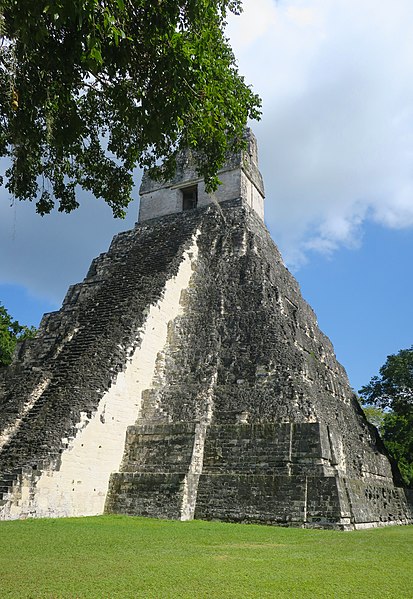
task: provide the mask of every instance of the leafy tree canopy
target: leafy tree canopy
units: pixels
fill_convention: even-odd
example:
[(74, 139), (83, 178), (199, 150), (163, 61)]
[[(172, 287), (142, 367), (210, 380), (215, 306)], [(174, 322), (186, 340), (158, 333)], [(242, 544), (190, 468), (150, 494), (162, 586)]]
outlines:
[(397, 463), (405, 483), (413, 488), (413, 346), (409, 349), (400, 350), (397, 354), (388, 356), (386, 361), (379, 371), (380, 376), (373, 377), (368, 385), (364, 386), (359, 392), (364, 403), (371, 405), (364, 408), (367, 419), (378, 427), (386, 447)]
[(372, 424), (380, 431), (381, 431), (385, 417), (384, 411), (380, 408), (373, 406), (361, 406), (368, 421)]
[(390, 412), (385, 414), (381, 432), (383, 440), (388, 450), (397, 462), (401, 474), (404, 481), (409, 487), (413, 488), (413, 408), (410, 412), (402, 415), (394, 412)]
[(400, 350), (397, 354), (388, 356), (386, 362), (379, 370), (380, 376), (376, 376), (371, 379), (369, 384), (361, 388), (359, 392), (364, 402), (368, 404), (372, 404), (384, 408), (389, 408), (400, 414), (410, 412), (413, 408), (413, 346), (409, 349)]
[(59, 210), (69, 212), (78, 207), (76, 188), (80, 186), (105, 200), (111, 207), (115, 216), (122, 216), (129, 201), (133, 185), (132, 170), (136, 165), (150, 169), (153, 177), (170, 177), (174, 172), (176, 153), (183, 147), (191, 147), (198, 161), (199, 174), (205, 178), (209, 191), (218, 185), (217, 170), (223, 165), (227, 151), (241, 148), (243, 130), (248, 118), (258, 118), (260, 102), (238, 73), (233, 53), (224, 34), (227, 11), (238, 13), (241, 9), (239, 0), (0, 0), (1, 47), (0, 52), (0, 155), (11, 158), (11, 166), (6, 173), (5, 184), (12, 195), (19, 200), (35, 200), (39, 214), (49, 213), (57, 200)]
[(22, 325), (20, 325), (18, 321), (13, 320), (4, 306), (0, 303), (0, 366), (5, 366), (10, 364), (17, 342), (34, 336), (37, 330), (33, 327), (29, 327)]

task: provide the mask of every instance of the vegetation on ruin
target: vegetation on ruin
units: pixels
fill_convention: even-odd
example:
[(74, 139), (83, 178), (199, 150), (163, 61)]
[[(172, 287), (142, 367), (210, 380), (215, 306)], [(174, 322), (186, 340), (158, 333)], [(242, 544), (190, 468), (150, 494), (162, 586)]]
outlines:
[(36, 331), (35, 327), (29, 327), (22, 325), (11, 317), (6, 308), (0, 303), (0, 366), (7, 366), (11, 361), (18, 341), (22, 341), (35, 335)]
[(386, 446), (391, 455), (397, 462), (404, 481), (407, 486), (413, 487), (413, 346), (409, 349), (404, 349), (393, 355), (389, 355), (384, 365), (380, 368), (378, 376), (372, 377), (371, 381), (359, 391), (362, 401), (366, 404), (365, 411), (367, 417), (379, 430)]
[(199, 175), (204, 177), (209, 191), (218, 186), (217, 170), (222, 166), (227, 152), (244, 146), (243, 134), (248, 118), (259, 118), (260, 101), (238, 72), (235, 58), (224, 32), (228, 11), (240, 13), (241, 0), (160, 0), (153, 2), (136, 0), (0, 0), (0, 156), (7, 156), (12, 164), (6, 172), (5, 183), (11, 195), (20, 200), (36, 200), (37, 211), (42, 215), (51, 212), (56, 202), (60, 211), (69, 212), (78, 207), (76, 190), (81, 187), (108, 202), (115, 216), (122, 216), (130, 200), (133, 184), (132, 171), (137, 166), (148, 168), (153, 177), (170, 177), (174, 170), (176, 154), (182, 147), (190, 147), (198, 161)]
[(385, 597), (403, 599), (411, 596), (411, 565), (413, 561), (413, 527), (391, 527), (345, 533), (336, 531), (312, 530), (195, 521), (187, 523), (115, 516), (93, 518), (0, 522), (0, 597), (71, 598), (105, 597), (116, 598), (206, 598), (275, 597), (279, 598), (308, 597), (360, 598)]

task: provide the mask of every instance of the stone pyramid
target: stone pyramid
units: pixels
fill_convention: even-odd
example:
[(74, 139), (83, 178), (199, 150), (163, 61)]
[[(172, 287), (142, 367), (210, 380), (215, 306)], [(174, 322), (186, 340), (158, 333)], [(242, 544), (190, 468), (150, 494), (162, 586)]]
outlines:
[(263, 222), (264, 189), (258, 167), (255, 137), (248, 131), (248, 150), (231, 157), (220, 175), (222, 185), (214, 197), (207, 195), (193, 168), (189, 153), (180, 158), (175, 179), (162, 185), (143, 177), (139, 221), (133, 230), (117, 235), (106, 253), (94, 260), (84, 281), (70, 288), (60, 311), (44, 315), (38, 335), (21, 346), (11, 366), (0, 372), (0, 519), (92, 515), (106, 512), (188, 520), (192, 518), (345, 529), (412, 522), (411, 498), (403, 488), (375, 429), (367, 423), (328, 339), (319, 331), (314, 313), (301, 296), (298, 284), (286, 268)]

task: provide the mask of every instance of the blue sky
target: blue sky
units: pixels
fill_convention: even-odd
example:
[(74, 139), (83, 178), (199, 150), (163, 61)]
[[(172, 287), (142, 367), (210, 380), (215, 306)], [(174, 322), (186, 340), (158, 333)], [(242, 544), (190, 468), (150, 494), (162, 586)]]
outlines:
[[(376, 374), (388, 355), (413, 344), (411, 309), (413, 302), (412, 262), (413, 254), (413, 35), (413, 5), (410, 0), (393, 0), (392, 5), (371, 0), (244, 0), (244, 15), (230, 19), (228, 30), (241, 71), (263, 99), (263, 119), (253, 127), (259, 141), (260, 161), (266, 188), (266, 223), (288, 266), (300, 283), (303, 295), (316, 311), (321, 329), (329, 336), (355, 390)], [(0, 199), (0, 300), (20, 322), (37, 325), (43, 312), (59, 308), (68, 285), (82, 280), (93, 257), (106, 250), (114, 233), (132, 227), (137, 215), (137, 202), (131, 205), (126, 221), (113, 221), (109, 208), (82, 193), (80, 211), (70, 215), (55, 214), (42, 218), (35, 214), (33, 204), (12, 205), (2, 189)]]
[(356, 250), (340, 249), (330, 259), (320, 255), (314, 256), (296, 274), (304, 297), (316, 311), (320, 327), (333, 342), (338, 359), (346, 368), (351, 384), (356, 391), (376, 374), (388, 355), (413, 344), (413, 328), (411, 316), (413, 301), (413, 285), (411, 275), (411, 266), (413, 235), (411, 231), (395, 231), (369, 223), (365, 225), (362, 247)]

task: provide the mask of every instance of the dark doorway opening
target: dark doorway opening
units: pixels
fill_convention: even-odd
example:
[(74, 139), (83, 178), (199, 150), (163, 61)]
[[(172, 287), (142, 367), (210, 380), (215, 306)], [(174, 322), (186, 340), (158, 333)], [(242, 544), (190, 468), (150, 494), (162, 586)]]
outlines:
[(188, 187), (181, 190), (182, 192), (182, 207), (183, 211), (190, 210), (196, 208), (198, 199), (197, 186)]

